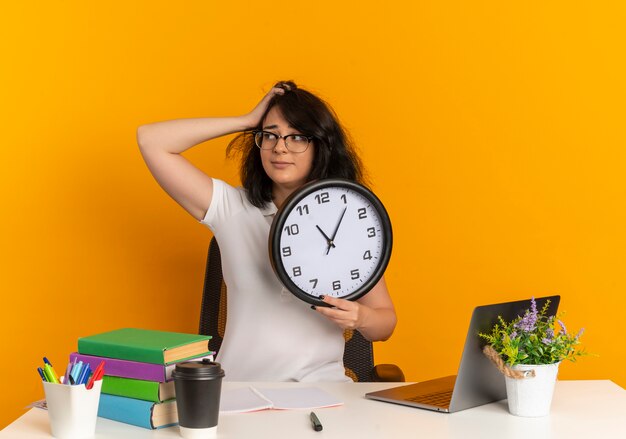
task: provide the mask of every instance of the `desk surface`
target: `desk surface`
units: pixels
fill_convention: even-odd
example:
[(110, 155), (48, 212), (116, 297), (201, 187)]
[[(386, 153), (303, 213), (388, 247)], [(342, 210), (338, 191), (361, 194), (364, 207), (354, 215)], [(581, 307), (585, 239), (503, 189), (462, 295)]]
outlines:
[[(315, 410), (325, 428), (321, 433), (313, 431), (308, 416), (310, 411), (283, 411), (273, 410), (220, 416), (217, 438), (344, 438), (465, 438), (534, 438), (624, 438), (626, 429), (626, 391), (612, 382), (606, 381), (558, 381), (550, 416), (541, 418), (523, 418), (509, 415), (506, 400), (451, 414), (434, 412), (365, 399), (363, 395), (368, 392), (398, 385), (398, 383), (316, 383), (316, 387), (322, 388), (344, 401), (344, 406)], [(177, 427), (148, 430), (98, 417), (95, 439), (122, 438), (145, 439), (180, 438)], [(31, 409), (0, 432), (0, 438), (51, 438), (47, 413), (40, 409)], [(229, 388), (253, 385), (268, 387), (309, 386), (312, 384), (288, 383), (223, 383)]]

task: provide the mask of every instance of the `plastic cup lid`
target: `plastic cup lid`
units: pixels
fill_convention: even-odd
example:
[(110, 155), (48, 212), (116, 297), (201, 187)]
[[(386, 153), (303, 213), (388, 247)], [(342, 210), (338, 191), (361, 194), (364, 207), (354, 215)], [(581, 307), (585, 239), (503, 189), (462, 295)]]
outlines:
[(207, 358), (201, 361), (187, 361), (176, 364), (175, 370), (171, 373), (173, 378), (211, 379), (224, 377), (225, 374), (219, 363), (209, 361)]

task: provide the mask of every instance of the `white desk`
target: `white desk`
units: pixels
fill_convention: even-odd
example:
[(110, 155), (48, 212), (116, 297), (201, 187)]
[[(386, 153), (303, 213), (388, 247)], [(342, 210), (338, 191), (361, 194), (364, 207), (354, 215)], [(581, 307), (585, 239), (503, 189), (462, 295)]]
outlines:
[[(521, 438), (525, 439), (556, 438), (626, 438), (626, 391), (610, 381), (558, 381), (550, 416), (541, 418), (522, 418), (509, 415), (506, 400), (451, 414), (438, 413), (365, 399), (363, 395), (367, 392), (394, 386), (399, 383), (319, 383), (314, 385), (331, 393), (344, 401), (344, 406), (316, 410), (324, 428), (322, 432), (313, 431), (309, 419), (309, 411), (286, 411), (268, 410), (260, 412), (224, 415), (219, 418), (218, 438), (314, 438), (318, 439), (339, 438), (343, 439), (449, 438)], [(145, 439), (180, 438), (177, 427), (155, 430), (148, 430), (98, 417), (96, 438), (122, 438)], [(39, 409), (32, 409), (0, 432), (0, 438), (50, 438), (50, 433), (47, 412)], [(296, 383), (223, 383), (229, 388), (253, 385), (264, 387), (310, 386)]]

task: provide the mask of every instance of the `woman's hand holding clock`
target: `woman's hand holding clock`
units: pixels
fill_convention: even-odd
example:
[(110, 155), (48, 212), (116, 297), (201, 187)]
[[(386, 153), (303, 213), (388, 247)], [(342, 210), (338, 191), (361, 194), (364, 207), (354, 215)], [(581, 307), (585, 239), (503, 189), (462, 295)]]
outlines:
[(361, 305), (357, 302), (328, 296), (320, 296), (321, 300), (331, 306), (329, 307), (317, 307), (313, 306), (312, 308), (332, 321), (343, 329), (357, 329), (361, 327), (363, 322), (367, 307)]
[(311, 307), (317, 312), (343, 329), (357, 330), (369, 341), (386, 340), (391, 336), (397, 321), (393, 305), (387, 291), (383, 277), (369, 294), (355, 301), (332, 297), (327, 295), (319, 298), (328, 306)]

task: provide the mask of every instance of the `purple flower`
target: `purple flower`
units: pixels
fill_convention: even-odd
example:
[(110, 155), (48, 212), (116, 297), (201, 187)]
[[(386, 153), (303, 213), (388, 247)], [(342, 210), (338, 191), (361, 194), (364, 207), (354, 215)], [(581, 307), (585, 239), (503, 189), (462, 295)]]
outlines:
[(567, 334), (567, 330), (565, 324), (560, 320), (558, 320), (558, 322), (562, 329), (562, 332), (565, 334)]
[(517, 337), (517, 333), (518, 332), (514, 331), (510, 334), (510, 338), (513, 339), (515, 339)]
[(542, 339), (542, 343), (543, 343), (546, 345), (552, 344), (554, 336), (554, 331), (552, 328), (548, 328), (546, 331), (546, 336)]
[(585, 330), (585, 328), (581, 328), (577, 335), (576, 334), (575, 338), (577, 341), (583, 334)]
[(536, 303), (533, 296), (531, 299), (531, 307), (530, 311), (527, 310), (523, 317), (515, 326), (523, 331), (528, 333), (533, 331), (535, 329), (537, 321), (537, 310)]

